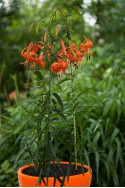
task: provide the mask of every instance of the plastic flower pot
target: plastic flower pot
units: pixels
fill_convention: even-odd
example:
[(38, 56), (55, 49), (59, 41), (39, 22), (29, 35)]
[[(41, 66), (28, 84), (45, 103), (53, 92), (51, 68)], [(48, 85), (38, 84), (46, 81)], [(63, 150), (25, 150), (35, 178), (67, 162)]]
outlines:
[[(88, 170), (88, 171), (83, 174), (73, 175), (69, 177), (69, 179), (68, 181), (66, 177), (64, 184), (64, 187), (90, 187), (92, 175), (91, 173), (91, 169), (86, 165), (83, 166)], [(27, 165), (22, 167), (18, 170), (18, 174), (19, 186), (22, 187), (34, 187), (38, 186), (41, 187), (45, 187), (45, 185), (42, 181), (40, 185), (37, 184), (39, 177), (27, 175), (21, 172), (24, 170), (24, 169), (29, 167), (29, 165)], [(48, 181), (48, 185), (46, 186), (50, 187), (53, 187), (54, 183), (54, 177), (49, 177)], [(60, 183), (57, 179), (56, 182), (55, 187), (60, 187), (61, 184)], [(67, 164), (67, 165), (70, 163), (66, 162), (60, 162), (60, 164)], [(78, 163), (77, 165), (80, 166), (82, 165)], [(45, 177), (45, 182), (47, 182), (47, 180)], [(63, 177), (59, 177), (62, 179), (63, 179)], [(30, 165), (33, 166), (33, 164)]]

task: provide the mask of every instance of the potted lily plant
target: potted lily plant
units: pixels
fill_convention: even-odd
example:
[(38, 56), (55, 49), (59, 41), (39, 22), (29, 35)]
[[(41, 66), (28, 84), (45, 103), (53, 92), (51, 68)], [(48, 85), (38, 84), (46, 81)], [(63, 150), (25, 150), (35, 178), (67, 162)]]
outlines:
[[(52, 14), (49, 20), (39, 21), (36, 22), (30, 27), (35, 29), (37, 33), (41, 24), (44, 27), (42, 39), (30, 42), (21, 52), (21, 56), (26, 60), (22, 64), (29, 68), (35, 75), (35, 82), (36, 88), (32, 90), (31, 101), (27, 104), (26, 111), (30, 111), (28, 115), (29, 121), (33, 121), (34, 125), (32, 130), (30, 140), (28, 136), (27, 149), (31, 158), (30, 162), (19, 169), (18, 172), (19, 185), (24, 187), (43, 186), (62, 186), (73, 187), (90, 186), (92, 175), (90, 167), (84, 164), (84, 161), (81, 153), (82, 147), (79, 137), (80, 137), (79, 133), (77, 130), (77, 116), (76, 109), (79, 104), (79, 99), (82, 94), (75, 86), (74, 82), (75, 78), (82, 66), (84, 66), (93, 54), (90, 49), (93, 47), (93, 42), (84, 36), (82, 43), (80, 43), (77, 35), (70, 29), (68, 21), (69, 13), (67, 14), (62, 10), (57, 8)], [(65, 156), (67, 152), (68, 160), (67, 162)]]

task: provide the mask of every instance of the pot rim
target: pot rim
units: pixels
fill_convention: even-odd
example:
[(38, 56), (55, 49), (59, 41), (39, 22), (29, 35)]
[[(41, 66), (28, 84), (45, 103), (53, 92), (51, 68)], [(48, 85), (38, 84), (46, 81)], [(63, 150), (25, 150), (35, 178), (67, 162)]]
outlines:
[[(19, 168), (18, 173), (18, 175), (20, 175), (24, 177), (28, 177), (30, 179), (34, 179), (38, 180), (39, 176), (33, 176), (27, 175), (21, 172), (26, 168), (27, 168), (31, 166), (34, 166), (33, 162), (32, 164), (21, 166), (23, 167)], [(75, 175), (75, 177), (78, 176), (87, 176), (89, 173), (92, 174), (91, 169), (89, 166), (85, 165), (83, 165), (88, 171), (83, 174), (72, 175), (68, 177), (73, 178)], [(69, 162), (66, 162), (62, 161), (59, 163), (64, 164), (69, 164)], [(52, 181), (54, 177), (47, 177), (51, 180), (52, 178)], [(77, 163), (77, 166), (81, 166), (81, 164), (79, 163)], [(63, 176), (60, 176), (60, 178), (63, 178)], [(74, 164), (73, 162), (72, 164)]]

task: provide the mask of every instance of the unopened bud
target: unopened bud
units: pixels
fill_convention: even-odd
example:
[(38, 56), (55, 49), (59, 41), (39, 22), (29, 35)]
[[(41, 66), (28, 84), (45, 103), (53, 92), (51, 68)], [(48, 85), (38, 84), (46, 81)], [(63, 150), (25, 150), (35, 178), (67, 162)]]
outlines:
[(76, 96), (74, 95), (76, 94), (72, 93), (69, 95), (73, 98)]
[(49, 75), (44, 75), (44, 79), (48, 79), (47, 80), (49, 79)]
[(99, 30), (100, 29), (100, 25), (99, 24), (95, 24), (95, 29)]
[(99, 46), (100, 45), (103, 45), (104, 43), (104, 41), (101, 37), (98, 41)]

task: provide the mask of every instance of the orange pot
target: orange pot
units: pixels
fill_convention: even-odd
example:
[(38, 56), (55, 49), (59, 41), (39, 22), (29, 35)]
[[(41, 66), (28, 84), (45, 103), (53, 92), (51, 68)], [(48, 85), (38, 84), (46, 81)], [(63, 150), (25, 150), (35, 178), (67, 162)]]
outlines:
[[(83, 166), (89, 170), (83, 174), (73, 175), (69, 177), (69, 182), (66, 177), (65, 181), (64, 186), (65, 187), (89, 187), (91, 182), (92, 175), (91, 173), (91, 169), (87, 166), (85, 165)], [(18, 170), (18, 174), (19, 186), (22, 187), (36, 187), (37, 185), (38, 177), (26, 175), (21, 172), (24, 170), (24, 169), (29, 167), (29, 165), (27, 165), (22, 167)], [(53, 187), (54, 178), (53, 177), (49, 177), (48, 183), (48, 187)], [(55, 187), (60, 187), (60, 185), (59, 181), (56, 181)], [(44, 183), (43, 182), (38, 186), (42, 187), (45, 187)], [(59, 162), (62, 164), (70, 164), (67, 162)], [(82, 165), (78, 163), (77, 165), (80, 166)], [(33, 164), (32, 165), (33, 167)], [(46, 179), (45, 180), (46, 182)]]

